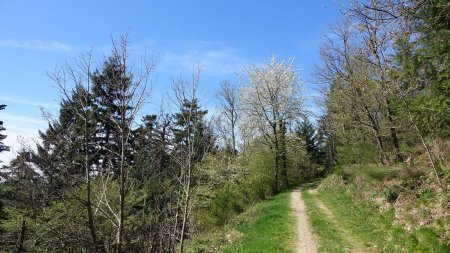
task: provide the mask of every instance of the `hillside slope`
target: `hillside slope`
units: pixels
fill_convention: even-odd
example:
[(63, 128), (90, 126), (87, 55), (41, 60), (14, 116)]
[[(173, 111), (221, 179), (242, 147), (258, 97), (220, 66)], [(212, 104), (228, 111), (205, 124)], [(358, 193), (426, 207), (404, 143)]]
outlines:
[(303, 197), (307, 205), (310, 221), (319, 241), (319, 252), (450, 252), (449, 241), (449, 219), (448, 200), (446, 200), (445, 190), (431, 183), (425, 184), (420, 184), (421, 180), (417, 178), (421, 173), (417, 171), (407, 171), (403, 168), (392, 168), (367, 165), (369, 166), (361, 166), (347, 167), (338, 171), (321, 182), (316, 190), (310, 191), (304, 191)]

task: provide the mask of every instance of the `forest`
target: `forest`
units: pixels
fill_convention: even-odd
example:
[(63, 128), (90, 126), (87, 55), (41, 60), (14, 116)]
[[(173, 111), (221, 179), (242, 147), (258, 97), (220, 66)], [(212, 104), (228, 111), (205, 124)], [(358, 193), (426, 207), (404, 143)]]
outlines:
[[(350, 203), (374, 203), (379, 200), (395, 218), (423, 211), (427, 213), (395, 221), (405, 231), (406, 237), (423, 228), (444, 251), (450, 247), (450, 4), (447, 0), (370, 0), (355, 2), (342, 13), (342, 20), (325, 32), (320, 49), (320, 60), (312, 72), (321, 95), (317, 103), (323, 112), (317, 115), (306, 104), (303, 83), (295, 58), (278, 59), (275, 53), (261, 64), (249, 64), (238, 74), (239, 80), (222, 80), (214, 96), (219, 109), (215, 112), (208, 112), (199, 94), (202, 86), (201, 69), (195, 67), (191, 77), (177, 76), (171, 81), (168, 98), (151, 97), (151, 75), (158, 66), (158, 59), (131, 55), (128, 33), (113, 39), (109, 53), (98, 63), (90, 50), (80, 56), (74, 64), (66, 64), (49, 74), (49, 85), (55, 86), (61, 96), (57, 116), (43, 113), (48, 125), (33, 145), (23, 146), (9, 165), (3, 165), (0, 170), (0, 252), (219, 252), (241, 237), (210, 242), (217, 231), (227, 230), (237, 217), (261, 203), (279, 198), (294, 188), (319, 187), (318, 196), (326, 203), (344, 199)], [(314, 191), (302, 195), (307, 206), (313, 231), (318, 234), (319, 252), (341, 252), (325, 245), (339, 245), (336, 241), (326, 242), (326, 229), (314, 222), (322, 216), (314, 208)], [(421, 248), (421, 236), (412, 247), (377, 249), (369, 252), (439, 252)], [(150, 100), (160, 105), (160, 110), (145, 116), (141, 109)], [(10, 152), (3, 142), (8, 136), (0, 134), (0, 152)], [(0, 121), (0, 133), (8, 127), (8, 122)], [(363, 184), (366, 177), (378, 180), (373, 184)], [(8, 110), (8, 105), (1, 105), (0, 110)]]

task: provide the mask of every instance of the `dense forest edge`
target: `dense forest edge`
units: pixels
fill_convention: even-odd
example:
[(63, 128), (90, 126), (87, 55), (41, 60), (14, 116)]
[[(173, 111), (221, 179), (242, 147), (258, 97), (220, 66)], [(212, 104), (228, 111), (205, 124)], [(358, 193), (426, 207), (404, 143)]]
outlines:
[[(43, 111), (48, 127), (33, 144), (25, 145), (11, 162), (0, 169), (0, 252), (254, 252), (293, 252), (295, 233), (289, 202), (291, 190), (299, 188), (306, 204), (312, 229), (317, 236), (320, 252), (347, 252), (355, 245), (371, 252), (448, 252), (450, 244), (450, 4), (448, 0), (372, 0), (355, 2), (343, 12), (343, 20), (326, 31), (320, 50), (321, 59), (314, 71), (314, 81), (322, 94), (316, 103), (323, 111), (316, 116), (306, 105), (302, 79), (293, 58), (277, 59), (274, 55), (260, 64), (250, 64), (239, 73), (240, 80), (223, 80), (215, 94), (219, 110), (216, 116), (206, 110), (201, 97), (201, 70), (195, 70), (190, 78), (174, 77), (167, 99), (151, 97), (151, 76), (158, 63), (156, 58), (139, 58), (131, 55), (128, 34), (113, 39), (110, 54), (100, 61), (95, 60), (91, 51), (81, 55), (74, 63), (59, 67), (48, 78), (62, 95), (57, 116)], [(141, 108), (151, 100), (162, 107), (155, 114), (143, 115)], [(10, 149), (1, 142), (8, 136), (0, 134), (0, 153)], [(8, 126), (8, 122), (0, 121), (0, 133)], [(7, 110), (7, 105), (0, 105), (0, 110)]]

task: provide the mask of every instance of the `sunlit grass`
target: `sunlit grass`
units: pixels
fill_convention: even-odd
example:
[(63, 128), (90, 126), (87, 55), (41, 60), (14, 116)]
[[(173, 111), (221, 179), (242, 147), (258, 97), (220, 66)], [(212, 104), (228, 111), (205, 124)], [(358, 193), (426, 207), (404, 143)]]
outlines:
[(325, 191), (319, 191), (318, 197), (332, 210), (336, 219), (339, 219), (339, 224), (343, 224), (346, 229), (351, 232), (354, 237), (360, 240), (367, 245), (371, 245), (376, 248), (376, 251), (383, 252), (450, 252), (450, 247), (438, 243), (436, 234), (430, 229), (424, 228), (409, 233), (399, 226), (393, 224), (394, 212), (391, 210), (383, 214), (376, 212), (369, 204), (357, 201), (353, 198), (351, 193), (338, 190), (334, 191), (329, 190)]
[(347, 244), (334, 225), (318, 206), (316, 205), (315, 198), (312, 194), (305, 190), (302, 193), (303, 200), (304, 200), (307, 207), (308, 217), (308, 221), (310, 222), (312, 229), (316, 236), (318, 240), (319, 248), (319, 252), (328, 252), (333, 253), (346, 252), (346, 248)]
[(275, 196), (270, 200), (261, 204), (258, 208), (258, 213), (254, 221), (249, 224), (243, 224), (236, 228), (237, 230), (243, 233), (242, 239), (226, 247), (223, 252), (228, 253), (242, 252), (249, 253), (272, 253), (288, 253), (294, 251), (295, 236), (295, 232), (294, 228), (295, 222), (294, 218), (290, 212), (290, 202), (291, 192), (285, 192)]

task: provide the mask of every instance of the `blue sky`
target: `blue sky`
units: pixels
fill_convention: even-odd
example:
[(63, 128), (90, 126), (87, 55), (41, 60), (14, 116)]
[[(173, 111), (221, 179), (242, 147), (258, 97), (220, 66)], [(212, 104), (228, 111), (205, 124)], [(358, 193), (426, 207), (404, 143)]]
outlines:
[[(162, 96), (166, 94), (172, 77), (181, 75), (189, 76), (194, 65), (199, 63), (202, 69), (200, 88), (205, 98), (204, 105), (209, 108), (214, 108), (214, 101), (211, 95), (221, 80), (238, 80), (236, 74), (247, 64), (261, 62), (272, 54), (280, 59), (295, 56), (297, 67), (302, 69), (300, 76), (305, 82), (309, 107), (313, 107), (314, 85), (309, 82), (312, 65), (319, 63), (318, 51), (322, 35), (326, 32), (329, 25), (338, 22), (341, 18), (340, 9), (345, 8), (344, 0), (288, 1), (243, 1), (194, 0), (152, 1), (26, 1), (22, 0), (8, 1), (0, 0), (0, 103), (8, 104), (6, 110), (0, 111), (0, 120), (4, 121), (8, 137), (4, 143), (12, 146), (12, 152), (0, 154), (0, 160), (8, 161), (18, 149), (18, 144), (22, 139), (26, 142), (36, 137), (38, 129), (45, 130), (48, 123), (41, 116), (40, 105), (56, 114), (58, 107), (59, 93), (47, 75), (66, 62), (71, 64), (78, 55), (92, 48), (98, 59), (107, 54), (111, 44), (111, 34), (116, 37), (129, 31), (129, 38), (135, 56), (140, 56), (144, 51), (161, 59), (152, 76), (153, 88), (151, 101), (154, 105), (159, 104)], [(154, 106), (146, 106), (143, 113), (155, 113)]]

